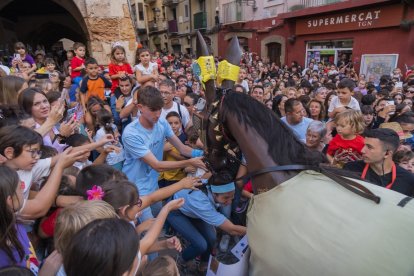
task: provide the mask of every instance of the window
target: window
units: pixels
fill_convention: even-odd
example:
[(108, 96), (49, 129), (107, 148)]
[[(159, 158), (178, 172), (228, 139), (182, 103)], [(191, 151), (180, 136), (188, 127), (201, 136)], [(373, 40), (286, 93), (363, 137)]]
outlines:
[(139, 21), (144, 21), (144, 14), (143, 3), (138, 3), (138, 17)]
[(131, 13), (133, 14), (131, 14), (133, 21), (134, 26), (136, 26), (137, 19), (136, 6), (137, 5), (133, 4), (131, 6)]
[(186, 3), (186, 5), (184, 5), (185, 12), (185, 16), (183, 17), (188, 18), (189, 18), (189, 7)]

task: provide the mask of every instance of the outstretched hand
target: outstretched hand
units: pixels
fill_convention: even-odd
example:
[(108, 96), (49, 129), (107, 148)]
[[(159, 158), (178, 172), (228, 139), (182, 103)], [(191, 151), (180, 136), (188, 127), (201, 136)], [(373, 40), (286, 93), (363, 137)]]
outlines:
[(168, 211), (176, 210), (180, 208), (184, 205), (185, 201), (184, 198), (178, 198), (180, 199), (175, 199), (168, 202), (164, 207), (165, 209), (166, 207)]

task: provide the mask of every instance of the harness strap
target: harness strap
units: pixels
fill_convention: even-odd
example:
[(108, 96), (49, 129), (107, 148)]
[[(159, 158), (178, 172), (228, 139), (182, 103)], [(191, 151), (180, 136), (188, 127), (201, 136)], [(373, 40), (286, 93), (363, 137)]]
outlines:
[(275, 166), (269, 167), (256, 171), (247, 174), (234, 180), (234, 182), (241, 180), (246, 182), (254, 176), (260, 175), (266, 173), (278, 171), (299, 170), (313, 170), (319, 172), (323, 174), (337, 183), (343, 187), (356, 194), (362, 197), (373, 201), (379, 205), (381, 198), (373, 193), (366, 187), (356, 182), (335, 174), (325, 169), (316, 166), (302, 165), (285, 165), (283, 166)]
[(281, 166), (273, 166), (265, 168), (249, 173), (246, 174), (234, 180), (234, 182), (236, 182), (242, 180), (246, 182), (253, 177), (259, 175), (266, 173), (278, 171), (295, 170), (311, 170), (320, 171), (319, 167), (314, 166), (304, 165), (285, 165)]

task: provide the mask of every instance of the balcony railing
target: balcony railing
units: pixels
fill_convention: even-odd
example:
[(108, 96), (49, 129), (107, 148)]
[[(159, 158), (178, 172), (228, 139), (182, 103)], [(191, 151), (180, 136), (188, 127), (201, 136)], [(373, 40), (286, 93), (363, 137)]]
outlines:
[(195, 30), (202, 29), (207, 29), (207, 13), (205, 12), (199, 12), (194, 14), (194, 28)]
[(158, 26), (157, 22), (153, 21), (148, 21), (148, 28), (149, 32), (153, 32), (158, 31)]
[(144, 3), (147, 4), (152, 4), (156, 2), (156, 0), (144, 0)]
[(179, 4), (179, 0), (163, 0), (163, 5), (171, 7), (174, 7), (178, 5)]
[(168, 32), (171, 33), (178, 33), (178, 27), (177, 20), (169, 20), (168, 23)]
[(229, 3), (223, 4), (223, 9), (222, 7), (223, 15), (222, 13), (223, 18), (222, 23), (225, 24), (239, 22), (245, 22), (246, 20), (245, 16), (244, 15), (244, 6), (241, 5), (240, 1), (234, 1)]
[(301, 0), (300, 3), (303, 7), (304, 8), (316, 7), (330, 4), (338, 2), (342, 2), (344, 0)]

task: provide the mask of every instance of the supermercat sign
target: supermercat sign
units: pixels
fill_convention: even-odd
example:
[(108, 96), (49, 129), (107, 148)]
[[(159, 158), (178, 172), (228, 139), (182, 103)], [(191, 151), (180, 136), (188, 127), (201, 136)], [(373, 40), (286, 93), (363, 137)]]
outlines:
[(320, 16), (301, 18), (296, 21), (296, 35), (322, 33), (369, 29), (374, 28), (380, 28), (400, 25), (403, 13), (403, 4), (396, 4), (398, 5), (382, 6), (375, 8), (356, 10), (340, 13), (328, 14)]

